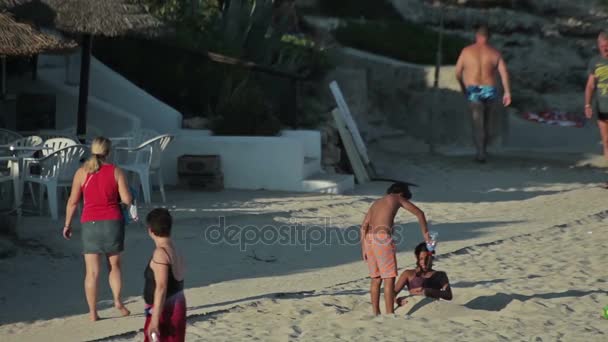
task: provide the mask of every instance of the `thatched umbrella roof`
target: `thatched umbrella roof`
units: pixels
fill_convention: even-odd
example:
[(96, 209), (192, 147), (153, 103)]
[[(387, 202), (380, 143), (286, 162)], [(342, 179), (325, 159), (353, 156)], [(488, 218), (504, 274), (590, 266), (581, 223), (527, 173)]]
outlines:
[(67, 32), (109, 36), (117, 36), (135, 32), (143, 32), (161, 27), (162, 23), (148, 12), (144, 6), (133, 0), (45, 0), (56, 10), (57, 16), (55, 20), (56, 26), (59, 29)]
[(33, 0), (0, 0), (0, 9), (10, 9), (17, 6), (21, 5), (28, 2), (30, 2)]
[(31, 26), (27, 24), (16, 22), (10, 14), (0, 12), (0, 55), (16, 56), (23, 55), (32, 55), (47, 51), (75, 48), (77, 45), (74, 41), (64, 40), (53, 35), (40, 32), (36, 30)]
[(111, 37), (135, 33), (139, 34), (146, 33), (154, 33), (163, 26), (162, 22), (149, 13), (146, 7), (138, 0), (0, 0), (0, 9), (4, 8), (14, 13), (18, 17), (34, 21), (38, 26), (52, 26), (64, 32), (79, 34), (101, 35)]
[(40, 26), (48, 26), (51, 21), (54, 27), (65, 32), (77, 34), (82, 34), (82, 50), (77, 121), (77, 134), (86, 134), (86, 122), (90, 72), (90, 61), (93, 37), (97, 35), (101, 35), (110, 37), (129, 34), (158, 35), (163, 26), (162, 22), (151, 15), (139, 0), (0, 0), (0, 9), (4, 8), (17, 13), (22, 10), (18, 17), (36, 21)]

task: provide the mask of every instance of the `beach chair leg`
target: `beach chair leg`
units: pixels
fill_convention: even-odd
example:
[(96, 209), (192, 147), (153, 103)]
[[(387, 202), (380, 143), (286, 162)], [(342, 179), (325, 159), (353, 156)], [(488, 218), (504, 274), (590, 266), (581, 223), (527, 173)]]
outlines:
[(14, 197), (14, 201), (16, 212), (17, 210), (17, 215), (20, 216), (21, 214), (23, 197), (22, 194), (21, 187), (17, 178), (13, 182)]
[(48, 184), (47, 186), (47, 190), (50, 213), (53, 220), (58, 220), (58, 200), (57, 187), (56, 185)]
[(144, 196), (144, 202), (148, 204), (151, 203), (151, 192), (149, 174), (145, 172), (140, 172), (139, 175), (140, 180)]
[[(41, 217), (43, 214), (44, 204), (43, 206), (44, 200), (43, 202), (44, 193), (46, 186), (41, 184), (39, 184), (39, 213)], [(36, 196), (31, 196), (34, 197)]]
[(166, 197), (164, 187), (163, 179), (162, 174), (160, 170), (157, 171), (157, 172), (159, 180), (159, 185), (161, 194), (162, 202), (165, 203), (166, 203)]
[(29, 185), (29, 189), (32, 199), (32, 203), (33, 201), (34, 206), (38, 206), (37, 205), (35, 197), (35, 193), (33, 188), (33, 184), (31, 182), (27, 184)]

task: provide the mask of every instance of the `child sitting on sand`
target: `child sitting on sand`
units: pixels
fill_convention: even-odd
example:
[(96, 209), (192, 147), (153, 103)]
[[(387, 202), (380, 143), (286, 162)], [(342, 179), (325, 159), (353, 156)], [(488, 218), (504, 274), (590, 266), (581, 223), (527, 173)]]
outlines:
[(411, 195), (407, 183), (397, 182), (389, 187), (386, 195), (373, 203), (367, 213), (361, 227), (361, 239), (363, 259), (367, 261), (371, 279), (370, 291), (374, 316), (380, 314), (379, 302), (380, 290), (383, 280), (385, 283), (384, 290), (386, 313), (394, 313), (393, 305), (395, 296), (394, 287), (397, 274), (397, 266), (394, 243), (392, 238), (394, 219), (400, 207), (410, 212), (417, 217), (420, 224), (422, 233), (426, 241), (430, 241), (425, 214), (410, 201)]
[(172, 225), (172, 217), (166, 208), (156, 208), (148, 214), (146, 220), (148, 233), (155, 244), (155, 249), (144, 273), (145, 280), (144, 295), (146, 306), (146, 319), (144, 329), (145, 341), (181, 342), (185, 341), (186, 317), (186, 302), (183, 292), (183, 288), (185, 269), (183, 258), (178, 254), (170, 238)]

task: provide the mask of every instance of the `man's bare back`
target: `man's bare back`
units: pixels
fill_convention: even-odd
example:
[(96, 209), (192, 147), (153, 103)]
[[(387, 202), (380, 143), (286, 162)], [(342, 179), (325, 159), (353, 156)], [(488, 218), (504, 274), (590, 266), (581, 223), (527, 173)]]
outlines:
[(498, 97), (497, 74), (500, 74), (504, 92), (502, 101), (504, 106), (509, 106), (511, 102), (510, 83), (506, 64), (499, 51), (489, 44), (489, 30), (483, 26), (477, 29), (475, 36), (475, 43), (464, 48), (459, 57), (455, 69), (456, 78), (459, 83), (462, 92), (466, 97), (471, 109), (474, 141), (477, 152), (475, 160), (483, 163), (486, 159), (486, 150), (489, 138), (488, 123), (493, 111), (493, 103)]
[(498, 50), (497, 50), (488, 44), (478, 44), (477, 43), (465, 47), (462, 51), (459, 61), (462, 65), (463, 79), (465, 86), (470, 86), (485, 85), (496, 86), (497, 82), (497, 73), (499, 64), (501, 60), (501, 55)]
[(488, 42), (489, 34), (487, 28), (483, 27), (477, 30), (475, 37), (475, 43), (468, 46), (463, 49), (457, 61), (455, 69), (456, 77), (461, 87), (462, 93), (466, 95), (468, 87), (478, 86), (497, 87), (497, 74), (500, 74), (501, 79), (504, 92), (503, 101), (504, 106), (510, 105), (511, 101), (511, 93), (509, 75), (507, 69), (506, 63), (502, 57), (501, 53)]

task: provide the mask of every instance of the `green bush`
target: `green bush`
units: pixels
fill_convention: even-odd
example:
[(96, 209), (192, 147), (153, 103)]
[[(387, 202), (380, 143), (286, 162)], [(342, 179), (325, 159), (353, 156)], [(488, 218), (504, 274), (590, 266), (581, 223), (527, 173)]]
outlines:
[(239, 83), (235, 88), (230, 80), (226, 80), (224, 87), (224, 93), (221, 97), (220, 101), (211, 115), (210, 127), (214, 134), (218, 135), (239, 136), (274, 136), (278, 134), (281, 128), (281, 124), (278, 118), (274, 115), (272, 106), (264, 99), (263, 91), (256, 85), (252, 83), (248, 78)]
[[(401, 21), (378, 22), (374, 21), (363, 22), (357, 21), (348, 21), (346, 25), (339, 27), (335, 32), (336, 39), (343, 45), (392, 58), (408, 62), (422, 64), (435, 64), (438, 39), (438, 33), (423, 26)], [(469, 43), (459, 36), (444, 34), (443, 39), (442, 60), (443, 64), (454, 64), (463, 48)]]
[(400, 20), (401, 16), (393, 6), (391, 3), (386, 0), (321, 0), (319, 3), (318, 13), (310, 13), (313, 14), (319, 14), (325, 16), (344, 18), (364, 18), (370, 20)]

